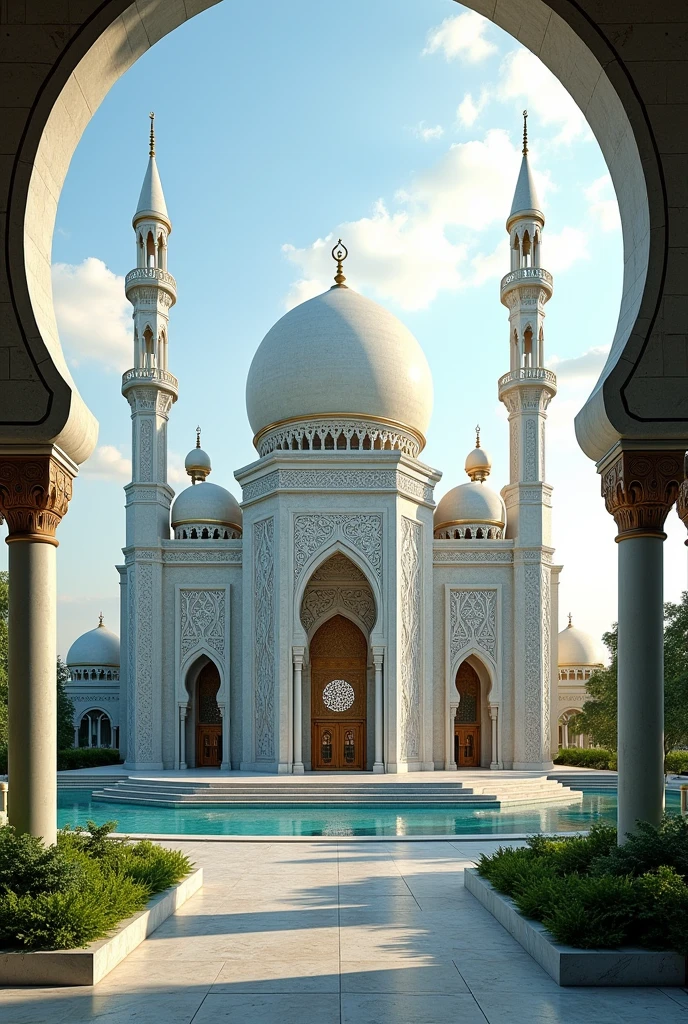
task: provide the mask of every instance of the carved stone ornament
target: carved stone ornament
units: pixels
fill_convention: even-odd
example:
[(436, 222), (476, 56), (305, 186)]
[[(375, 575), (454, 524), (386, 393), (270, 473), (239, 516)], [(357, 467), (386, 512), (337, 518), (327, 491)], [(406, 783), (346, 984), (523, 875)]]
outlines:
[(607, 510), (614, 518), (619, 531), (617, 542), (633, 536), (653, 536), (664, 539), (663, 527), (669, 511), (676, 501), (684, 473), (684, 451), (648, 451), (626, 450), (620, 452), (612, 463), (601, 473), (601, 489)]
[(450, 651), (453, 660), (461, 652), (472, 647), (479, 647), (496, 665), (498, 642), (497, 619), (497, 593), (493, 588), (479, 590), (451, 590), (450, 595)]
[(0, 457), (0, 515), (7, 521), (9, 532), (8, 540), (41, 540), (57, 545), (56, 530), (67, 510), (72, 494), (72, 475), (63, 464), (52, 455), (8, 455)]
[[(684, 479), (680, 485), (677, 500), (677, 512), (685, 527), (688, 529), (688, 453), (684, 459)], [(688, 547), (688, 538), (685, 542)]]

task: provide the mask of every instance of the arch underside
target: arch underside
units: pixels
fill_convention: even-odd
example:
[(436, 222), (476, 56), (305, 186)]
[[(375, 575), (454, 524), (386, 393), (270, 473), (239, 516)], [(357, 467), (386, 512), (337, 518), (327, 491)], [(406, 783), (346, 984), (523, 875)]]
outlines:
[[(12, 322), (18, 325), (9, 342), (17, 351), (15, 375), (0, 388), (1, 409), (0, 440), (58, 444), (77, 464), (87, 459), (96, 444), (97, 424), (76, 390), (62, 353), (55, 322), (50, 281), (50, 253), (58, 200), (69, 163), (86, 125), (115, 81), (155, 42), (189, 18), (214, 5), (217, 0), (186, 0), (182, 3), (113, 0), (97, 5), (93, 2), (93, 16), (64, 37), (70, 40), (47, 76), (30, 111), (10, 178), (7, 220), (8, 277)], [(647, 384), (645, 368), (657, 358), (653, 331), (660, 307), (667, 257), (667, 196), (657, 143), (630, 71), (604, 33), (577, 3), (556, 0), (469, 0), (466, 4), (517, 38), (556, 75), (584, 113), (600, 145), (616, 189), (624, 235), (625, 275), (619, 323), (607, 366), (576, 423), (579, 442), (590, 458), (600, 458), (620, 436), (684, 439), (688, 434), (687, 417), (666, 419), (666, 408), (683, 409), (686, 371), (672, 368), (665, 352), (663, 387), (658, 387), (656, 371)]]

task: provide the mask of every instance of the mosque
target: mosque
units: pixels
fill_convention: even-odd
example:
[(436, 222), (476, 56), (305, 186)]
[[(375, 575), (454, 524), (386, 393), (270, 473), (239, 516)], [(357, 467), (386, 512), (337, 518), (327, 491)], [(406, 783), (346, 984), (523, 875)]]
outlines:
[(298, 774), (315, 770), (401, 773), (469, 768), (547, 770), (585, 696), (585, 682), (603, 658), (594, 640), (572, 626), (557, 635), (559, 573), (551, 543), (552, 488), (545, 480), (546, 410), (557, 392), (556, 377), (545, 365), (545, 306), (553, 294), (553, 277), (542, 265), (545, 222), (530, 169), (525, 129), (522, 161), (507, 225), (511, 256), (499, 289), (510, 322), (498, 395), (509, 412), (509, 480), (499, 493), (489, 485), (491, 462), (479, 436), (464, 465), (468, 480), (455, 486), (436, 504), (433, 492), (442, 475), (421, 460), (434, 399), (430, 369), (419, 343), (397, 317), (346, 285), (344, 244), (333, 247), (336, 272), (332, 288), (292, 309), (270, 329), (255, 353), (247, 379), (246, 402), (257, 458), (234, 473), (243, 495), (240, 505), (226, 488), (208, 480), (212, 462), (198, 440), (184, 463), (192, 484), (175, 496), (167, 480), (167, 426), (179, 385), (168, 366), (169, 318), (178, 290), (167, 265), (171, 226), (156, 162), (152, 120), (150, 157), (133, 223), (138, 261), (124, 282), (134, 319), (134, 366), (123, 375), (122, 393), (132, 408), (132, 481), (126, 485), (126, 536), (120, 575), (121, 641), (102, 623), (75, 641), (68, 654), (77, 746), (119, 746), (129, 770), (202, 768)]

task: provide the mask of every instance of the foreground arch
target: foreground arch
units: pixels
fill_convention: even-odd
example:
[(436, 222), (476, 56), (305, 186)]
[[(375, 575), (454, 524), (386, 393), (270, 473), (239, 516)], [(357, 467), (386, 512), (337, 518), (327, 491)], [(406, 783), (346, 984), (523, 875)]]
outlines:
[[(43, 4), (31, 4), (2, 28), (7, 57), (0, 124), (5, 153), (0, 162), (0, 207), (3, 244), (0, 250), (0, 513), (7, 519), (12, 543), (10, 563), (14, 611), (10, 611), (11, 771), (15, 800), (10, 795), (10, 815), (19, 828), (52, 839), (55, 833), (55, 789), (50, 736), (54, 729), (55, 531), (71, 497), (71, 479), (96, 445), (97, 423), (80, 397), (67, 368), (57, 336), (50, 285), (50, 253), (57, 204), (69, 163), (83, 130), (112, 84), (158, 39), (218, 0), (82, 0), (69, 24), (56, 20), (73, 5), (55, 5), (55, 23), (44, 24)], [(681, 91), (688, 65), (676, 23), (682, 11), (674, 0), (660, 0), (642, 7), (625, 0), (469, 0), (467, 5), (495, 22), (534, 52), (552, 70), (584, 112), (598, 140), (615, 185), (623, 227), (625, 270), (619, 322), (607, 365), (576, 423), (579, 443), (602, 471), (607, 506), (619, 523), (621, 567), (629, 597), (619, 613), (619, 685), (635, 692), (643, 683), (638, 671), (653, 678), (653, 708), (661, 708), (661, 528), (683, 478), (679, 455), (688, 442), (688, 398), (685, 347), (688, 330), (688, 279), (681, 262), (688, 240), (686, 178), (680, 142), (686, 136)], [(642, 726), (638, 702), (629, 701), (630, 714), (622, 728), (628, 733), (628, 764), (636, 759), (639, 776), (629, 780), (628, 797), (640, 793), (623, 822), (632, 826), (635, 816), (656, 818), (660, 808), (661, 749), (655, 720), (641, 750), (634, 740)], [(40, 716), (27, 716), (26, 702), (42, 709)], [(620, 750), (621, 775), (625, 774), (624, 743)], [(688, 495), (681, 506), (688, 521)]]

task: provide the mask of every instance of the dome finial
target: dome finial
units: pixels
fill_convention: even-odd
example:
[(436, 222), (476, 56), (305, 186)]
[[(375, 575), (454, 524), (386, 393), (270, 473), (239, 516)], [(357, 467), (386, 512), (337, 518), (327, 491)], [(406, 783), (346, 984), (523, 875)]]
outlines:
[(476, 433), (476, 448), (480, 448), (480, 425), (478, 424), (475, 429)]
[(569, 612), (568, 615), (568, 627), (566, 628), (572, 628), (572, 613)]
[(527, 121), (528, 115), (527, 110), (523, 110), (523, 146), (522, 153), (525, 157), (528, 153)]
[(100, 612), (99, 615), (99, 627), (103, 627), (104, 625), (104, 616), (102, 612)]
[(149, 156), (154, 158), (155, 154), (155, 136), (154, 123), (155, 115), (152, 111), (149, 113), (150, 123), (150, 139)]
[(466, 459), (465, 466), (465, 470), (472, 482), (476, 482), (483, 483), (489, 475), (491, 470), (491, 460), (489, 454), (481, 447), (480, 440), (480, 426), (476, 425), (476, 445), (473, 451), (470, 452)]
[(199, 449), (201, 448), (201, 427), (197, 425), (196, 432), (196, 448)]
[(343, 262), (348, 256), (348, 251), (340, 238), (333, 248), (331, 253), (332, 257), (337, 263), (337, 273), (334, 278), (336, 287), (347, 287), (344, 283), (346, 279), (343, 273)]

